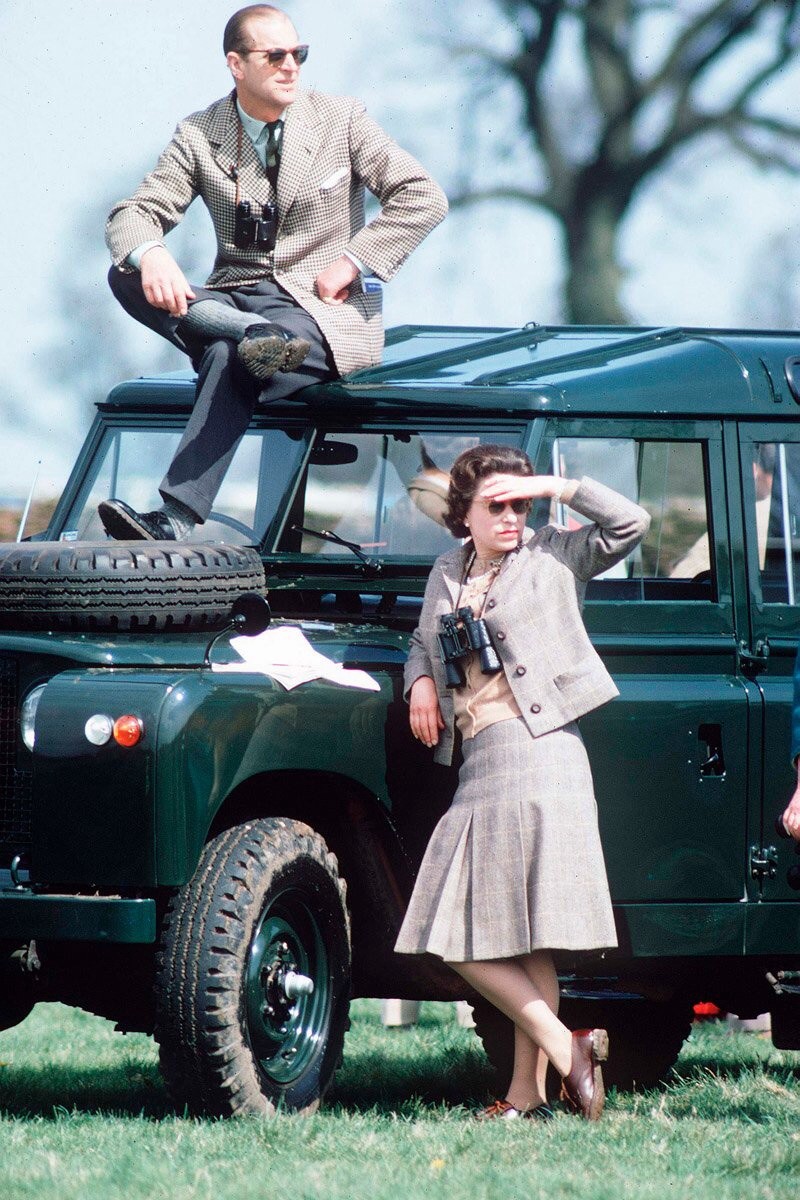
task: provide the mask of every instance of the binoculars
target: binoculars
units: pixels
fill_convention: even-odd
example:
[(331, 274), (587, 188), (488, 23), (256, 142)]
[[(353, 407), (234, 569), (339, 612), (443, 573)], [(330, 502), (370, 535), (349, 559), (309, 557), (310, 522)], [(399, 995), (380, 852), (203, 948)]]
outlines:
[(277, 229), (277, 208), (275, 204), (266, 203), (261, 206), (261, 217), (254, 216), (250, 201), (240, 201), (235, 208), (234, 245), (239, 249), (256, 248), (260, 250), (270, 251), (275, 248)]
[(462, 660), (474, 650), (478, 653), (480, 668), (483, 674), (493, 674), (501, 671), (501, 663), (492, 642), (489, 631), (483, 618), (475, 618), (470, 607), (462, 607), (455, 612), (440, 615), (441, 631), (437, 635), (440, 658), (445, 668), (446, 684), (448, 688), (464, 686), (465, 678)]

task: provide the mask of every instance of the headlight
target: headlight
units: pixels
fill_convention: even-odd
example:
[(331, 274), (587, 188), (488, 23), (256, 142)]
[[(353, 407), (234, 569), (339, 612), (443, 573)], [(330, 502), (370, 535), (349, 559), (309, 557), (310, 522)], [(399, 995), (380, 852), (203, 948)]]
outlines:
[(37, 709), (46, 684), (40, 684), (31, 690), (27, 695), (21, 707), (20, 716), (20, 730), (23, 741), (27, 748), (32, 751), (35, 743), (35, 722)]

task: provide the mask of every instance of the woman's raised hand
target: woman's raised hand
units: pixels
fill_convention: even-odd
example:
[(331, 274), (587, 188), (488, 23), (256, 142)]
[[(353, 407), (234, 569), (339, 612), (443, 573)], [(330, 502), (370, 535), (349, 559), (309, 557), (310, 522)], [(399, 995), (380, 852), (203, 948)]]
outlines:
[(410, 692), (409, 705), (410, 726), (413, 736), (429, 747), (435, 746), (439, 739), (439, 731), (444, 728), (444, 722), (439, 705), (437, 691), (433, 679), (428, 676), (421, 676), (413, 684)]
[(534, 499), (560, 497), (570, 481), (560, 477), (545, 475), (537, 475), (501, 474), (497, 473), (491, 476), (479, 489), (476, 495), (479, 499), (490, 501), (509, 501), (517, 499)]

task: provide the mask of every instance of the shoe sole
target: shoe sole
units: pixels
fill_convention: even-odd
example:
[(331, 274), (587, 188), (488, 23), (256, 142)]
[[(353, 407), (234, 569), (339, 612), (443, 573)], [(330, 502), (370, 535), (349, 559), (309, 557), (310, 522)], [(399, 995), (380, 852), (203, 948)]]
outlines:
[(311, 345), (307, 340), (300, 338), (292, 338), (285, 346), (285, 350), (283, 364), (278, 369), (283, 372), (290, 372), (295, 370), (302, 364), (310, 350)]
[(249, 373), (260, 382), (267, 382), (283, 365), (287, 352), (287, 345), (284, 339), (276, 335), (269, 335), (264, 337), (243, 339), (239, 344), (237, 352), (239, 360)]
[(112, 503), (103, 501), (98, 506), (98, 514), (105, 531), (112, 539), (121, 541), (140, 540), (156, 540), (146, 529), (126, 513), (118, 508)]

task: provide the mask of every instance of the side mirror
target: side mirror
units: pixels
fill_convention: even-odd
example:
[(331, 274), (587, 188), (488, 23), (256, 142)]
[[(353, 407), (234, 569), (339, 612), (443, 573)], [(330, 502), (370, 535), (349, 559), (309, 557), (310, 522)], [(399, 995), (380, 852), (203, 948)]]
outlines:
[(267, 629), (271, 621), (271, 612), (269, 604), (265, 596), (256, 592), (247, 592), (240, 595), (232, 605), (230, 616), (230, 626), (239, 634), (250, 637), (259, 635)]
[(204, 657), (204, 667), (210, 667), (210, 653), (219, 639), (231, 632), (248, 637), (256, 636), (265, 631), (271, 622), (271, 610), (268, 602), (262, 594), (255, 592), (247, 592), (241, 594), (232, 605), (228, 621), (225, 626), (214, 635), (207, 646)]

